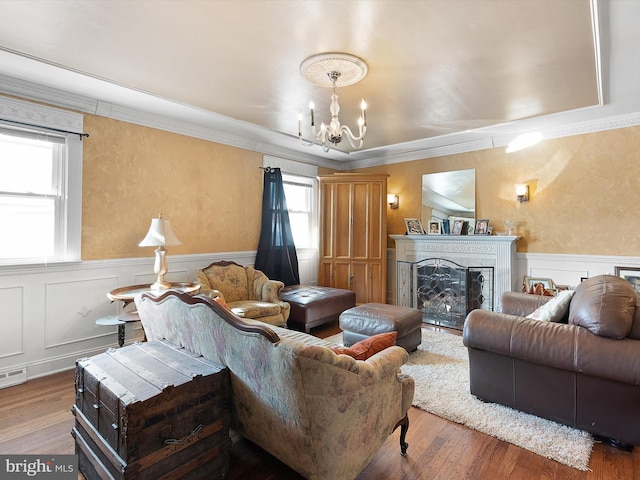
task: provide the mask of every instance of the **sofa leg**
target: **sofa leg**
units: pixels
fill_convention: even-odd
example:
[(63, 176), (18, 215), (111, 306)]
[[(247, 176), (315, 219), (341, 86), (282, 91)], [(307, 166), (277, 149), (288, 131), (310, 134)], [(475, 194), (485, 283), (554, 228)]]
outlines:
[(630, 452), (633, 451), (634, 446), (631, 444), (615, 439), (598, 435), (594, 435), (594, 439), (599, 442), (608, 444), (616, 448), (626, 452)]
[(408, 444), (405, 440), (406, 436), (409, 426), (409, 419), (408, 414), (404, 414), (406, 415), (400, 420), (397, 423), (394, 427), (394, 431), (400, 426), (401, 430), (400, 435), (400, 441), (401, 455), (406, 457), (407, 453)]

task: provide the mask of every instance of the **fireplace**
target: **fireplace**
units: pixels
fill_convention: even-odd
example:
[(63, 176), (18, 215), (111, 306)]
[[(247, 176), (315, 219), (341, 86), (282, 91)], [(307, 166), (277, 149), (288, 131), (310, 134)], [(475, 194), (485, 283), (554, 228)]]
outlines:
[(423, 322), (456, 329), (462, 329), (466, 316), (471, 310), (479, 308), (493, 310), (493, 267), (482, 267), (464, 266), (449, 260), (440, 258), (431, 258), (416, 262), (409, 262), (399, 261), (397, 267), (398, 282), (409, 289), (411, 301), (411, 305), (405, 305), (422, 311)]
[[(504, 292), (511, 291), (518, 291), (521, 279), (515, 279), (512, 275), (512, 266), (515, 262), (516, 241), (519, 237), (513, 236), (483, 235), (389, 235), (395, 243), (395, 262), (419, 262), (426, 259), (435, 258), (445, 259), (466, 267), (472, 271), (474, 267), (493, 267), (493, 290), (492, 301), (494, 310), (501, 311), (501, 299)], [(410, 307), (414, 306), (413, 295), (409, 288), (411, 275), (402, 275), (397, 270), (395, 280), (397, 305)], [(472, 275), (470, 282), (476, 281)], [(400, 264), (396, 263), (396, 267), (400, 268)], [(485, 281), (487, 277), (483, 274)]]

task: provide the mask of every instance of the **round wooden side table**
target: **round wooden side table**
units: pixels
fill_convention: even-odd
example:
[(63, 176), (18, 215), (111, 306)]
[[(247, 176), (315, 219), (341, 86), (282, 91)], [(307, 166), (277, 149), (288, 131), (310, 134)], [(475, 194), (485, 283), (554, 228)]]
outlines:
[[(125, 336), (125, 327), (128, 322), (136, 322), (141, 320), (136, 310), (128, 312), (124, 312), (118, 315), (112, 315), (103, 317), (96, 320), (96, 325), (111, 326), (118, 326), (118, 342), (120, 347), (124, 346)], [(162, 292), (165, 290), (151, 290), (151, 284), (136, 285), (120, 287), (108, 292), (107, 296), (111, 302), (118, 301), (123, 301), (123, 308), (132, 303), (136, 295), (146, 292), (153, 291)], [(200, 289), (200, 285), (186, 282), (172, 282), (170, 290), (177, 290), (185, 293), (196, 294)]]

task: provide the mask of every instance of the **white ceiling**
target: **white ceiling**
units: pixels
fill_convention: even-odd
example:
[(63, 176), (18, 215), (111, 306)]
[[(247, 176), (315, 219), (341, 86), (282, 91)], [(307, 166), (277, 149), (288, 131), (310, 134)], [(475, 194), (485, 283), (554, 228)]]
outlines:
[[(490, 140), (492, 146), (525, 131), (598, 120), (640, 112), (640, 63), (638, 54), (640, 1), (616, 0), (490, 0), (301, 1), (277, 0), (54, 1), (4, 0), (0, 2), (0, 75), (97, 99), (97, 114), (122, 106), (215, 130), (233, 144), (237, 137), (250, 138), (254, 149), (287, 156), (344, 162), (422, 158), (427, 150)], [(308, 56), (325, 52), (349, 52), (367, 61), (368, 76), (355, 85), (338, 89), (341, 122), (355, 129), (361, 97), (368, 101), (368, 129), (364, 149), (354, 153), (344, 139), (338, 150), (325, 154), (319, 147), (303, 148), (297, 140), (297, 115), (314, 99), (317, 120), (328, 120), (329, 89), (311, 85), (299, 75), (299, 64)]]

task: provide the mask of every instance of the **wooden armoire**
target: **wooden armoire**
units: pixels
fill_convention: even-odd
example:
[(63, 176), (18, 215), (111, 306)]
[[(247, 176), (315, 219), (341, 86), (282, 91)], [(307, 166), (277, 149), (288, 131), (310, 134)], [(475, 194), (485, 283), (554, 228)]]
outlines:
[(318, 285), (353, 290), (356, 294), (356, 304), (373, 302), (386, 303), (387, 208), (386, 197), (388, 174), (347, 174), (337, 173), (319, 177), (320, 193), (320, 259)]

